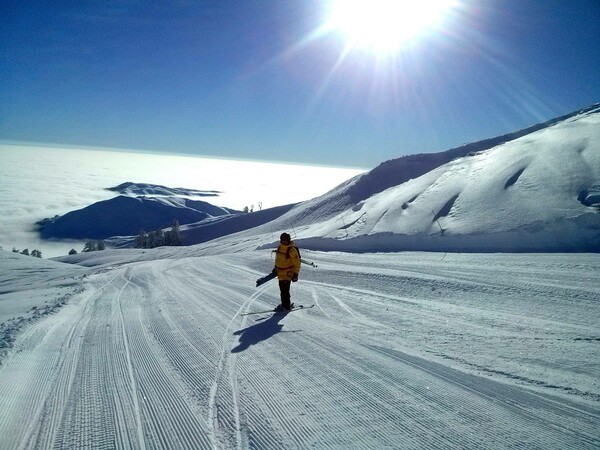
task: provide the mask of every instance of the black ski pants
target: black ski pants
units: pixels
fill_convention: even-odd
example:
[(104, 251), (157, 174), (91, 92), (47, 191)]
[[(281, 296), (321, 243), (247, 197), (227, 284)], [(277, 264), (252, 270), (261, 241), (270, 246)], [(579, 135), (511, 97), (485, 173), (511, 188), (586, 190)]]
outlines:
[(279, 285), (281, 297), (281, 302), (283, 307), (287, 309), (289, 309), (291, 305), (291, 296), (290, 294), (291, 280), (279, 280)]

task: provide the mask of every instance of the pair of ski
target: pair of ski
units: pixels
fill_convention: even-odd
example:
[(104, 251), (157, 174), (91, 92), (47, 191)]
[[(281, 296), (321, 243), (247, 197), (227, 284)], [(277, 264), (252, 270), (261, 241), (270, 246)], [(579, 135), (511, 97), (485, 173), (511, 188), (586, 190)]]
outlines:
[(279, 307), (272, 309), (260, 311), (249, 312), (241, 314), (242, 316), (251, 315), (261, 314), (274, 313), (280, 313), (285, 314), (301, 310), (313, 308), (316, 305), (312, 304), (310, 305), (298, 305), (291, 308), (293, 309), (288, 310), (282, 309), (284, 308)]

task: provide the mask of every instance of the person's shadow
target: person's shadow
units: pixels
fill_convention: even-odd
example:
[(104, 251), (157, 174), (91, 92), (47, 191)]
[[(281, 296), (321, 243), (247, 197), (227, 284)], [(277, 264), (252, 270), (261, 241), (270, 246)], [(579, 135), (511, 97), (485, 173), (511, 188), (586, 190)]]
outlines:
[(278, 333), (282, 332), (283, 324), (278, 323), (287, 315), (280, 313), (276, 313), (267, 319), (249, 327), (237, 331), (232, 334), (239, 336), (239, 344), (230, 351), (233, 353), (241, 352), (258, 343), (266, 340)]

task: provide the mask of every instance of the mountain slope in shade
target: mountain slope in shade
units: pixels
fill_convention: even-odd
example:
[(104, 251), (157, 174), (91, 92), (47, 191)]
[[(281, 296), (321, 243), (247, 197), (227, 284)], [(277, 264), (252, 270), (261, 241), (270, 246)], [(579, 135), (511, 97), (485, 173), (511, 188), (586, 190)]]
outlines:
[(181, 224), (194, 223), (210, 217), (227, 215), (238, 212), (230, 209), (219, 207), (203, 201), (174, 197), (132, 197), (121, 195), (112, 199), (101, 201), (82, 209), (74, 211), (53, 219), (46, 219), (40, 223), (40, 232), (43, 238), (101, 239), (105, 239), (113, 236), (131, 236), (136, 235), (143, 229), (150, 231), (160, 228), (170, 227), (175, 219)]

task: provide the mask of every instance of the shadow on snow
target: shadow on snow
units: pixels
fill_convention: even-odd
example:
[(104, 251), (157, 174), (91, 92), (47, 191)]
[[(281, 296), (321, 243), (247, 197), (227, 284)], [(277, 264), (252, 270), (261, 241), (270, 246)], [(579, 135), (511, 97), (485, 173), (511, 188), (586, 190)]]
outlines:
[(258, 343), (266, 340), (278, 333), (283, 332), (283, 326), (280, 322), (287, 315), (275, 313), (267, 319), (263, 320), (256, 324), (237, 331), (232, 334), (239, 336), (239, 342), (237, 346), (230, 351), (233, 353), (241, 352)]

